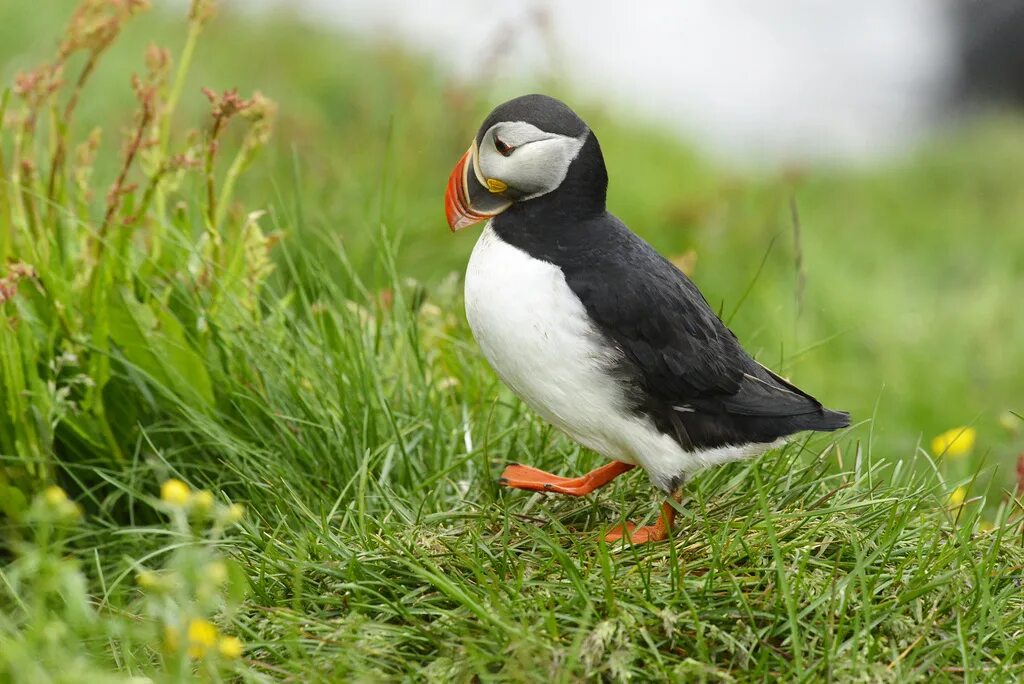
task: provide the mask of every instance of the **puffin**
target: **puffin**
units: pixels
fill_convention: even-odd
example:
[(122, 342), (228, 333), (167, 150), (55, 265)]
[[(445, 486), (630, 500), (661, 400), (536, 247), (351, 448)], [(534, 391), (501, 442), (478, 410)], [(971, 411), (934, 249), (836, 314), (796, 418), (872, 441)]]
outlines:
[(488, 363), (511, 391), (546, 421), (610, 462), (582, 476), (564, 477), (522, 464), (508, 465), (498, 482), (505, 487), (573, 496), (585, 496), (638, 466), (665, 498), (656, 521), (649, 526), (619, 525), (607, 532), (605, 540), (644, 544), (669, 537), (687, 476), (703, 468), (758, 456), (803, 431), (834, 431), (850, 425), (849, 413), (826, 408), (816, 399), (752, 358), (687, 276), (606, 209), (607, 171), (597, 136), (564, 102), (542, 94), (529, 94), (504, 102), (490, 113), (450, 175), (445, 192), (445, 215), (452, 232), (486, 221), (468, 261), (464, 282), (465, 311), (471, 331)]

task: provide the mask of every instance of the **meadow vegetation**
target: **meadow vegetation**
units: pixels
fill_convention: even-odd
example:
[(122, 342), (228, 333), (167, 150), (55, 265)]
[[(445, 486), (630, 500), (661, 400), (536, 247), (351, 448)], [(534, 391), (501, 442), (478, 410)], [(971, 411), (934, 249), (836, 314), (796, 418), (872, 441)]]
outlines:
[(87, 0), (0, 10), (0, 160), (0, 681), (175, 681), (580, 680), (1014, 680), (1024, 676), (1024, 515), (1021, 510), (1024, 383), (1024, 198), (1017, 172), (1024, 150), (1024, 122), (1010, 113), (948, 131), (901, 161), (863, 170), (738, 171), (708, 160), (633, 116), (595, 106), (553, 78), (542, 87), (574, 101), (599, 134), (610, 169), (612, 211), (688, 270), (751, 352), (857, 421), (843, 434), (802, 439), (761, 459), (700, 474), (687, 489), (686, 510), (672, 542), (645, 548), (609, 546), (600, 541), (603, 528), (656, 511), (648, 483), (635, 474), (582, 501), (498, 491), (495, 475), (510, 460), (571, 474), (597, 465), (598, 459), (546, 426), (508, 393), (482, 360), (463, 320), (459, 278), (473, 237), (448, 235), (440, 205), (447, 173), (488, 108), (505, 95), (486, 81), (455, 82), (418, 55), (314, 28), (294, 16), (217, 13), (210, 0), (152, 8), (143, 0)]

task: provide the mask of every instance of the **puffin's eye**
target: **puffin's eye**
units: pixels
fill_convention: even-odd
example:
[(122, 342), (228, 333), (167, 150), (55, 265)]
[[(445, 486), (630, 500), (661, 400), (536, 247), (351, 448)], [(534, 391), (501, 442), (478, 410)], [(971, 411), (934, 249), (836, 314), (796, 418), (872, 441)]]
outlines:
[(511, 154), (516, 148), (512, 146), (508, 145), (502, 141), (496, 136), (494, 136), (494, 144), (495, 148), (502, 156), (507, 157), (511, 155)]

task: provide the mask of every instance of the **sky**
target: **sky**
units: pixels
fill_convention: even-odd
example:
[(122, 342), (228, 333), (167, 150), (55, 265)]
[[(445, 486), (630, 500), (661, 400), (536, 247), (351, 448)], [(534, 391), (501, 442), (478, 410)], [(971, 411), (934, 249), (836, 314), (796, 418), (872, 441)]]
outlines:
[(555, 73), (568, 79), (581, 96), (664, 125), (716, 155), (757, 163), (855, 163), (898, 155), (930, 129), (937, 109), (952, 76), (955, 50), (948, 6), (939, 0), (787, 0), (783, 3), (764, 0), (650, 0), (630, 5), (619, 0), (504, 0), (500, 3), (465, 0), (262, 0), (286, 5), (357, 33), (400, 42), (427, 54), (461, 77), (494, 76), (510, 95), (528, 88), (535, 77)]

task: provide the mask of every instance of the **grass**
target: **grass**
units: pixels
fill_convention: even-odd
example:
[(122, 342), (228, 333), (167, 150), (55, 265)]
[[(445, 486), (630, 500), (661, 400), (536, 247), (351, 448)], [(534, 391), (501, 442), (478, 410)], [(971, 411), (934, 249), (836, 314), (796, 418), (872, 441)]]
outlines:
[[(67, 127), (56, 126), (70, 90), (42, 102), (39, 128), (29, 142), (10, 119), (0, 132), (2, 278), (24, 261), (15, 296), (4, 297), (0, 335), (0, 504), (0, 681), (190, 680), (679, 680), (1014, 680), (1022, 677), (1024, 526), (1012, 474), (1020, 436), (1023, 322), (1012, 305), (1024, 298), (1024, 196), (1016, 182), (1024, 125), (1010, 116), (957, 132), (886, 168), (853, 172), (810, 170), (754, 174), (719, 168), (668, 137), (580, 102), (606, 148), (613, 209), (666, 254), (697, 253), (695, 278), (751, 350), (860, 422), (834, 441), (818, 436), (752, 462), (708, 471), (692, 482), (673, 542), (647, 548), (608, 547), (598, 540), (604, 527), (654, 514), (656, 501), (642, 475), (629, 476), (583, 501), (498, 491), (495, 475), (509, 460), (574, 474), (599, 461), (542, 423), (503, 388), (482, 360), (462, 318), (459, 274), (473, 239), (449, 237), (439, 207), (447, 172), (498, 92), (486, 84), (454, 84), (414, 55), (321, 32), (285, 16), (250, 18), (225, 14), (204, 25), (172, 116), (165, 107), (176, 87), (188, 21), (168, 8), (131, 18), (100, 60)], [(71, 6), (50, 3), (30, 14), (0, 6), (0, 71), (7, 79), (50, 58)], [(223, 115), (226, 88), (261, 89), (279, 102), (276, 137), (267, 140), (264, 118), (230, 121), (220, 132), (200, 85), (213, 88)], [(174, 61), (134, 97), (128, 79), (151, 39), (174, 46)], [(956, 425), (974, 425), (979, 442), (969, 455), (934, 458), (926, 452), (931, 436)], [(92, 161), (71, 154), (52, 191), (46, 180), (59, 139), (72, 151), (96, 124), (105, 129)], [(109, 197), (137, 131), (158, 144), (141, 145), (110, 210)], [(151, 184), (162, 161), (179, 152), (193, 161)], [(160, 484), (173, 477), (192, 484), (191, 494), (160, 496)], [(88, 45), (67, 60), (76, 75), (91, 55)], [(230, 636), (245, 643), (242, 657), (218, 650)], [(228, 501), (245, 503), (244, 519), (230, 525)], [(87, 171), (91, 199), (75, 190), (76, 171)], [(7, 111), (21, 117), (22, 100), (11, 94)], [(57, 482), (77, 504), (70, 507), (49, 485)], [(799, 241), (793, 230), (791, 198), (799, 211)]]

